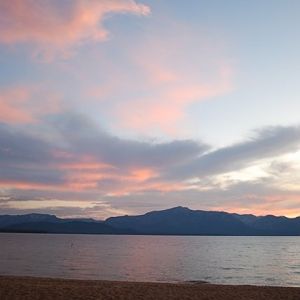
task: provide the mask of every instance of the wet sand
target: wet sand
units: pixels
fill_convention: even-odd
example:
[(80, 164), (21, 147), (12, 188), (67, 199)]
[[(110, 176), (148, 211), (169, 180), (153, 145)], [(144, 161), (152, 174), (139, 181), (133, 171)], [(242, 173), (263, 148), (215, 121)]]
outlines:
[(109, 300), (118, 299), (127, 300), (131, 299), (136, 300), (140, 299), (155, 300), (179, 299), (218, 300), (258, 300), (262, 299), (271, 300), (275, 299), (296, 300), (300, 300), (300, 288), (284, 287), (233, 286), (231, 285), (218, 285), (194, 283), (148, 283), (128, 282), (77, 280), (52, 279), (25, 277), (18, 277), (0, 276), (0, 300), (7, 300), (68, 300), (76, 299), (85, 300), (90, 300), (94, 299), (101, 300)]

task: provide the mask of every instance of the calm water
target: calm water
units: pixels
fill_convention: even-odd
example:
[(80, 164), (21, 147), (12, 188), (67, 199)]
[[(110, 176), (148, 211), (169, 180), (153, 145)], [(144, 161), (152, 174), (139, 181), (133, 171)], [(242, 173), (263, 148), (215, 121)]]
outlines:
[(32, 234), (0, 234), (0, 275), (21, 275), (89, 279), (123, 280), (142, 281), (170, 281), (203, 280), (215, 283), (271, 285), (300, 286), (300, 237), (202, 237), (164, 236), (119, 236), (97, 235), (54, 235)]

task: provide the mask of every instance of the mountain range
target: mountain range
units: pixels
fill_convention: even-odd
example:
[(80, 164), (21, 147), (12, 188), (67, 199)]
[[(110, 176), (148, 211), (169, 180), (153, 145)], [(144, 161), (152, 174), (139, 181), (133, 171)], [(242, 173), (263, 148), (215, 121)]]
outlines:
[(65, 219), (59, 218), (53, 215), (43, 214), (11, 215), (0, 215), (0, 232), (56, 233), (89, 234), (133, 234), (156, 235), (220, 235), (243, 236), (300, 236), (300, 217), (294, 218), (289, 218), (282, 216), (267, 215), (267, 216), (244, 215), (232, 213), (213, 211), (194, 210), (184, 207), (175, 207), (169, 209), (149, 212), (144, 215), (111, 217), (103, 221), (99, 221), (92, 219)]

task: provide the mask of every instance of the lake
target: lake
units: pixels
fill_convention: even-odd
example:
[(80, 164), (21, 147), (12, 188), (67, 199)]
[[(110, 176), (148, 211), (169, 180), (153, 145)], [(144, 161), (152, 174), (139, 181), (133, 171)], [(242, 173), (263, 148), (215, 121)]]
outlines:
[(3, 233), (0, 237), (0, 275), (17, 275), (87, 279), (172, 282), (179, 281), (207, 281), (211, 283), (295, 286), (300, 286), (300, 237), (230, 237), (208, 236), (129, 236), (105, 235), (7, 234)]

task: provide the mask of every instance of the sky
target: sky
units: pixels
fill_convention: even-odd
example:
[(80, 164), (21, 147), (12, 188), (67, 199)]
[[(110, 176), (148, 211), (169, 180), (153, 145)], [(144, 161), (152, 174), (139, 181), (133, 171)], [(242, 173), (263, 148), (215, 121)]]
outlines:
[(100, 220), (114, 215), (135, 214), (177, 206), (185, 206), (192, 209), (213, 210), (261, 215), (273, 214), (291, 217), (300, 216), (300, 39), (300, 2), (296, 0), (225, 0), (165, 0), (0, 0), (0, 214), (50, 213), (62, 217), (92, 217)]

